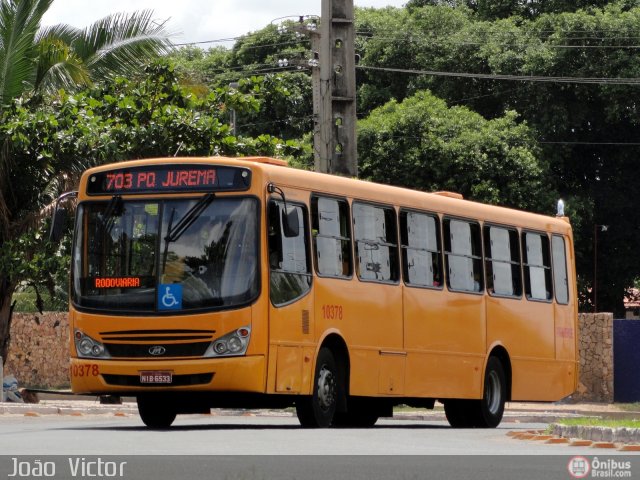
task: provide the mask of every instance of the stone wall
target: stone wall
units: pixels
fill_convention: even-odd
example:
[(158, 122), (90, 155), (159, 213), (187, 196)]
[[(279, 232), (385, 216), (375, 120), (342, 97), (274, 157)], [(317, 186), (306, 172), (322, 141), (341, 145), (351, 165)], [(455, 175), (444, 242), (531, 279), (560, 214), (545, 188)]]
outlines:
[[(6, 375), (13, 375), (18, 379), (20, 386), (39, 387), (61, 387), (69, 385), (68, 370), (69, 357), (68, 346), (68, 322), (66, 312), (49, 312), (42, 314), (14, 314), (9, 355), (4, 371)], [(576, 401), (613, 402), (613, 315), (608, 313), (579, 315), (579, 334), (580, 367), (578, 392), (571, 397)]]
[(578, 389), (572, 398), (577, 401), (613, 402), (614, 371), (613, 366), (613, 313), (597, 313), (595, 314), (579, 314), (579, 334), (578, 338), (579, 344), (580, 363), (579, 382)]
[(11, 338), (8, 356), (4, 369), (4, 376), (11, 375), (16, 377), (20, 387), (43, 388), (65, 388), (69, 386), (68, 366), (69, 362), (69, 326), (66, 312), (47, 312), (43, 314), (35, 313), (14, 313), (12, 321)]

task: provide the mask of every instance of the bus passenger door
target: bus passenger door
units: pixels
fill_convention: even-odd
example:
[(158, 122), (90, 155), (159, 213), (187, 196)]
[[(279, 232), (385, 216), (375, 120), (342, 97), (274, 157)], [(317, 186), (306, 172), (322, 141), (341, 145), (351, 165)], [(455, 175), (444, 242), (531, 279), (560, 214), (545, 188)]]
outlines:
[(309, 393), (312, 360), (314, 351), (312, 340), (313, 295), (311, 293), (312, 280), (306, 209), (304, 205), (287, 202), (287, 210), (283, 202), (272, 200), (268, 202), (267, 223), (269, 266), (270, 330), (268, 391), (283, 393)]

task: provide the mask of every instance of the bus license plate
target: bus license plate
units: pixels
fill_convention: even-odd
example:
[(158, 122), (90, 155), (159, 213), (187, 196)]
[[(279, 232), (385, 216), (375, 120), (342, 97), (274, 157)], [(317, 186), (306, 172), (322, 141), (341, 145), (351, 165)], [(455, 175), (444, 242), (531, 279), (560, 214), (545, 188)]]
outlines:
[(144, 371), (140, 373), (140, 384), (172, 384), (172, 372), (168, 371)]

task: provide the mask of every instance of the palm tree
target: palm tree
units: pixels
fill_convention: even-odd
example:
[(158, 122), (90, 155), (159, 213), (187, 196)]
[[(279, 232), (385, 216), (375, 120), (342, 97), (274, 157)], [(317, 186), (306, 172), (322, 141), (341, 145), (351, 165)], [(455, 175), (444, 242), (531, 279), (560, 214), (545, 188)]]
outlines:
[(98, 79), (107, 79), (116, 75), (131, 75), (152, 58), (167, 51), (171, 46), (165, 24), (154, 22), (151, 11), (144, 11), (131, 14), (116, 14), (103, 18), (83, 30), (64, 24), (41, 29), (42, 18), (54, 0), (0, 0), (0, 99), (4, 105), (27, 91), (40, 92), (54, 91), (60, 88), (69, 90), (90, 85)]
[[(14, 100), (26, 94), (33, 102), (44, 94), (62, 89), (72, 91), (118, 75), (133, 76), (152, 59), (172, 47), (164, 23), (154, 23), (151, 11), (111, 15), (83, 29), (61, 24), (46, 28), (41, 27), (42, 18), (51, 6), (54, 0), (0, 0), (0, 111), (9, 107)], [(42, 204), (42, 198), (33, 188), (29, 179), (20, 179), (21, 185), (9, 182), (12, 161), (9, 142), (0, 140), (0, 249), (10, 240), (25, 232), (24, 216), (34, 212), (23, 212), (20, 205), (15, 205), (16, 191), (23, 189), (34, 200), (33, 205)], [(16, 278), (0, 266), (0, 356), (6, 361), (12, 310), (11, 300), (17, 285)], [(42, 172), (46, 176), (52, 172)], [(24, 256), (28, 252), (18, 252)]]

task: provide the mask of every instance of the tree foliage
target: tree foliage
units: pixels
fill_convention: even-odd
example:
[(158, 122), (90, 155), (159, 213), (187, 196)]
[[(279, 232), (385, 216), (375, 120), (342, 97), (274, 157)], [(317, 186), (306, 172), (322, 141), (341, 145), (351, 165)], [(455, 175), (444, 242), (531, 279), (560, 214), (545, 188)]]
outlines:
[(73, 89), (79, 86), (86, 86), (97, 80), (139, 72), (141, 65), (167, 51), (170, 44), (164, 25), (155, 22), (150, 11), (127, 14), (116, 14), (107, 17), (82, 30), (63, 24), (45, 28), (40, 27), (42, 18), (54, 0), (0, 0), (0, 101), (6, 104), (27, 91), (52, 92), (59, 88)]
[[(523, 1), (519, 0), (411, 0), (406, 8), (356, 9), (357, 51), (361, 59), (357, 73), (359, 125), (358, 138), (361, 174), (368, 179), (428, 190), (455, 190), (472, 199), (550, 213), (558, 196), (565, 198), (575, 231), (578, 275), (588, 303), (596, 256), (598, 263), (598, 307), (620, 312), (624, 290), (640, 275), (640, 258), (635, 254), (640, 211), (624, 208), (640, 189), (634, 182), (640, 118), (634, 95), (637, 85), (616, 85), (587, 79), (640, 78), (640, 61), (635, 53), (640, 21), (638, 0)], [(231, 49), (219, 47), (204, 51), (190, 46), (170, 54), (181, 84), (167, 65), (154, 65), (143, 78), (130, 76), (77, 93), (58, 93), (49, 88), (40, 89), (42, 97), (25, 96), (4, 113), (0, 134), (13, 157), (5, 165), (8, 203), (0, 205), (0, 214), (11, 212), (14, 231), (29, 232), (30, 239), (12, 235), (24, 246), (36, 241), (28, 220), (86, 166), (119, 159), (174, 155), (245, 154), (295, 155), (297, 165), (310, 164), (310, 150), (276, 138), (309, 140), (313, 125), (310, 75), (293, 65), (310, 57), (308, 37), (271, 25), (241, 37)], [(73, 41), (79, 31), (60, 29), (50, 44), (35, 31), (31, 38), (44, 65), (57, 64), (71, 83), (74, 64), (80, 76), (72, 83), (89, 86), (93, 77), (80, 68), (92, 64)], [(15, 278), (27, 278), (36, 270), (8, 265), (19, 247), (11, 247), (0, 262)], [(515, 81), (483, 79), (457, 73), (536, 77), (542, 81)], [(611, 228), (598, 235), (598, 252), (593, 249), (594, 228), (606, 224)], [(232, 109), (236, 114), (237, 137), (229, 127)], [(46, 6), (51, 0), (24, 0), (24, 4)], [(278, 69), (279, 58), (290, 61), (288, 68)], [(49, 85), (61, 85), (52, 69)], [(33, 91), (36, 77), (30, 77), (26, 89)], [(556, 80), (568, 76), (582, 82)], [(68, 63), (50, 61), (55, 58), (68, 59)], [(32, 99), (44, 100), (38, 107)]]
[[(640, 60), (636, 54), (637, 32), (640, 28), (640, 9), (635, 1), (565, 3), (544, 1), (544, 11), (531, 16), (518, 13), (501, 18), (484, 18), (478, 11), (478, 5), (467, 3), (452, 7), (449, 2), (428, 2), (405, 9), (358, 10), (358, 43), (363, 69), (359, 73), (359, 113), (364, 116), (391, 97), (400, 102), (425, 88), (451, 105), (464, 105), (489, 119), (502, 117), (505, 111), (514, 110), (535, 131), (540, 154), (552, 172), (548, 185), (568, 201), (576, 236), (577, 263), (582, 291), (590, 291), (594, 281), (598, 282), (598, 308), (621, 313), (624, 293), (640, 272), (640, 257), (631, 253), (636, 248), (640, 211), (626, 208), (629, 199), (639, 195), (637, 182), (629, 181), (636, 172), (640, 118), (635, 93), (638, 85), (616, 85), (596, 79), (640, 78)], [(545, 81), (510, 81), (473, 78), (456, 73), (494, 75), (533, 76)], [(426, 75), (366, 70), (367, 66), (443, 73)], [(610, 228), (598, 238), (598, 252), (594, 250), (594, 225), (609, 224)], [(593, 267), (597, 255), (600, 267), (595, 280)], [(542, 8), (543, 2), (527, 2), (530, 8)], [(568, 78), (567, 82), (551, 80), (558, 77)]]
[(445, 190), (459, 192), (469, 199), (530, 210), (548, 210), (555, 196), (552, 190), (540, 196), (547, 168), (536, 156), (536, 144), (531, 131), (524, 123), (518, 123), (515, 112), (507, 112), (505, 116), (490, 121), (464, 107), (448, 108), (445, 102), (426, 91), (422, 91), (400, 103), (393, 101), (373, 111), (368, 118), (360, 122), (358, 135), (361, 176), (375, 181), (430, 191)]
[[(218, 88), (228, 88), (232, 83), (239, 92), (252, 94), (258, 100), (258, 110), (237, 118), (237, 130), (247, 135), (269, 134), (286, 139), (299, 139), (313, 129), (312, 92), (311, 78), (308, 71), (303, 71), (304, 59), (312, 55), (308, 52), (309, 40), (295, 31), (296, 22), (286, 21), (282, 26), (270, 25), (259, 31), (249, 33), (240, 37), (231, 49), (216, 47), (206, 50), (188, 46), (177, 50), (169, 56), (182, 83), (200, 96)], [(287, 59), (287, 67), (279, 67), (279, 60)]]
[(60, 192), (74, 187), (82, 171), (91, 166), (128, 159), (160, 157), (226, 155), (232, 156), (263, 155), (279, 157), (290, 156), (298, 151), (297, 143), (282, 141), (269, 135), (233, 136), (227, 121), (227, 110), (232, 108), (245, 116), (259, 107), (253, 95), (218, 89), (203, 98), (196, 97), (180, 86), (171, 67), (161, 62), (149, 66), (141, 77), (128, 78), (120, 77), (103, 85), (74, 94), (60, 93), (37, 104), (27, 101), (17, 100), (1, 114), (0, 135), (10, 153), (5, 190), (9, 222), (6, 226), (7, 234), (0, 250), (0, 271), (5, 279), (10, 279), (13, 292), (19, 284), (50, 290), (68, 283), (60, 278), (68, 273), (68, 242), (60, 250), (46, 242), (48, 223), (39, 222), (40, 212), (55, 199)]

